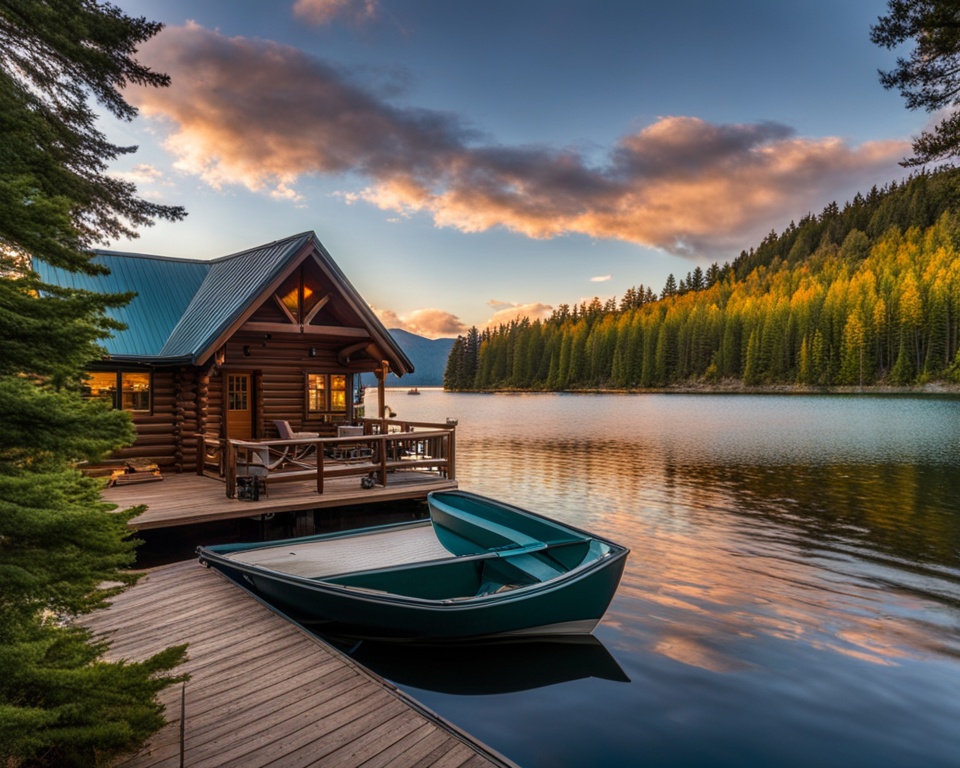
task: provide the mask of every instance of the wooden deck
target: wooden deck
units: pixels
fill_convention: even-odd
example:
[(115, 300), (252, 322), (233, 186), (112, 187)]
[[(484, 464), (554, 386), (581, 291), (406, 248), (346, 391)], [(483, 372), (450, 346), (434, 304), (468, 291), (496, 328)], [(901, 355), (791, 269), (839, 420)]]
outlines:
[(123, 509), (140, 504), (148, 505), (147, 511), (133, 520), (131, 526), (143, 530), (234, 519), (278, 512), (299, 511), (422, 498), (432, 491), (456, 489), (457, 483), (438, 474), (418, 471), (389, 473), (386, 486), (376, 485), (370, 489), (362, 489), (358, 477), (333, 479), (326, 481), (322, 495), (317, 493), (315, 484), (307, 480), (270, 485), (268, 494), (256, 502), (225, 498), (223, 481), (193, 474), (167, 474), (159, 481), (105, 488), (101, 498)]
[[(154, 569), (133, 588), (117, 597), (110, 607), (84, 618), (84, 624), (111, 641), (110, 659), (142, 660), (170, 645), (189, 642), (188, 659), (182, 669), (191, 676), (184, 689), (176, 685), (161, 694), (168, 723), (142, 751), (118, 763), (133, 768), (228, 766), (288, 768), (294, 766), (414, 766), (446, 768), (512, 765), (283, 617), (216, 572), (191, 561)], [(183, 760), (181, 764), (180, 715), (182, 690), (185, 694)]]

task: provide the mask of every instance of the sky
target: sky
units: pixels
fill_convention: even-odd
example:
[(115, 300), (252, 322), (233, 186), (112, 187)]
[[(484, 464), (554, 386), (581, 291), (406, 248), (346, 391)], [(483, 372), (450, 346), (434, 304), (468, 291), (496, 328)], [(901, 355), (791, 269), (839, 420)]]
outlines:
[(910, 154), (910, 139), (931, 123), (931, 115), (907, 111), (898, 93), (883, 90), (876, 72), (892, 67), (896, 55), (869, 42), (870, 27), (886, 9), (886, 0), (672, 0), (214, 0), (118, 0), (124, 12), (166, 24), (137, 54), (142, 63), (172, 76), (169, 89), (128, 88), (124, 95), (140, 112), (130, 124), (105, 118), (100, 127), (115, 143), (140, 147), (110, 170), (135, 182), (141, 197), (187, 208), (187, 219), (143, 229), (138, 240), (106, 243), (108, 249), (193, 258), (215, 258), (311, 229), (385, 324), (435, 339), (523, 316), (546, 317), (560, 305), (620, 296), (639, 284), (659, 292), (671, 272), (678, 280), (698, 266), (725, 263), (807, 214), (908, 175), (898, 162)]

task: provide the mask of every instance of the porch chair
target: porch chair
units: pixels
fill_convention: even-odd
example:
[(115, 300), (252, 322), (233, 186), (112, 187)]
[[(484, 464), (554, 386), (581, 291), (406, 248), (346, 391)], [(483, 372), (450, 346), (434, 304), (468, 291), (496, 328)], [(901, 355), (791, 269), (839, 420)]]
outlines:
[(294, 432), (288, 420), (273, 420), (273, 423), (278, 432), (280, 439), (288, 440), (293, 439), (314, 439), (319, 438), (319, 433), (311, 432)]
[[(278, 432), (280, 439), (286, 440), (307, 439), (316, 439), (320, 437), (319, 433), (313, 432), (294, 432), (291, 427), (289, 421), (285, 420), (273, 420), (273, 423)], [(299, 450), (295, 449), (292, 459), (295, 461), (301, 461), (311, 454), (314, 446), (303, 446)]]

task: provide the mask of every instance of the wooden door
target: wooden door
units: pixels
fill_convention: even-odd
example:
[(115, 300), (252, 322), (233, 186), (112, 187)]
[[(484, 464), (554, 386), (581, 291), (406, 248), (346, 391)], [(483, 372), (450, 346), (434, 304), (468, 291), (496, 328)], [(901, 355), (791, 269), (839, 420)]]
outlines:
[(227, 437), (231, 439), (248, 440), (254, 438), (253, 421), (254, 412), (253, 407), (252, 375), (248, 373), (229, 373), (227, 377), (226, 409), (227, 421)]

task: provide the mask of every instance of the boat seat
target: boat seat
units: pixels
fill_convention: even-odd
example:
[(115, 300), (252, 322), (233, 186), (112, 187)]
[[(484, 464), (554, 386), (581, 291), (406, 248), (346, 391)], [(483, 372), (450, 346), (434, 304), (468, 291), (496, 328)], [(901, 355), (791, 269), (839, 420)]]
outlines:
[[(473, 545), (476, 552), (522, 547), (521, 548), (543, 546), (542, 542), (510, 527), (498, 524), (466, 511), (448, 508), (444, 510), (449, 514), (449, 524), (441, 526), (466, 543)], [(455, 554), (464, 554), (463, 551)]]
[(556, 567), (530, 553), (511, 555), (507, 552), (499, 554), (502, 559), (538, 581), (543, 582), (556, 577), (567, 571)]

